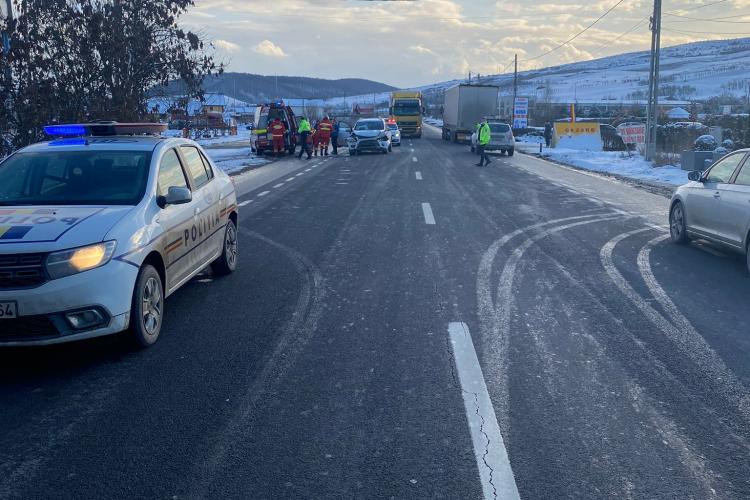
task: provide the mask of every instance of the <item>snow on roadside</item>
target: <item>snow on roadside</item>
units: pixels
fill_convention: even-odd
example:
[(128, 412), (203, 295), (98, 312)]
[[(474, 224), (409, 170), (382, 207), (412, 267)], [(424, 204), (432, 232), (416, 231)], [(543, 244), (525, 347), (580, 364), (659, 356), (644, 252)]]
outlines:
[(213, 162), (226, 173), (231, 175), (250, 168), (264, 165), (270, 162), (267, 158), (254, 156), (249, 147), (247, 148), (239, 148), (205, 149), (205, 151)]
[(425, 117), (423, 122), (425, 122), (436, 127), (442, 127), (443, 125), (443, 120), (441, 119), (429, 117)]
[[(222, 135), (210, 138), (199, 138), (195, 141), (204, 146), (244, 141), (250, 141), (250, 131), (244, 126), (238, 126), (238, 135)], [(182, 130), (170, 129), (163, 132), (162, 135), (166, 137), (182, 137)]]
[[(622, 176), (642, 181), (680, 185), (688, 182), (687, 173), (678, 166), (671, 166), (655, 167), (640, 155), (634, 152), (631, 156), (624, 152), (583, 151), (579, 150), (556, 148), (545, 149), (540, 156), (565, 164), (591, 171)], [(533, 153), (538, 150), (535, 148), (528, 151)]]

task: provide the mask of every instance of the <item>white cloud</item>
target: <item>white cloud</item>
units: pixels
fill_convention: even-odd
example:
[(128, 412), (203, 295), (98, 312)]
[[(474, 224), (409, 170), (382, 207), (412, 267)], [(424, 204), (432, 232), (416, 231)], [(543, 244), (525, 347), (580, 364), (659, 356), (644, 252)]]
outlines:
[(230, 53), (238, 51), (241, 47), (239, 45), (229, 41), (221, 39), (216, 39), (218, 40), (214, 40), (214, 45), (218, 48)]
[(411, 50), (419, 54), (424, 54), (437, 55), (431, 49), (424, 47), (421, 45), (414, 45), (408, 48)]
[(287, 57), (287, 55), (282, 48), (275, 44), (270, 40), (266, 39), (256, 45), (253, 49), (253, 51), (261, 55), (278, 58)]
[[(650, 43), (647, 21), (641, 22), (652, 10), (652, 0), (631, 0), (619, 6), (574, 41), (542, 57), (538, 57), (582, 30), (614, 4), (617, 0), (538, 0), (534, 5), (516, 0), (418, 0), (413, 2), (336, 0), (273, 0), (273, 10), (264, 2), (241, 0), (200, 0), (183, 19), (190, 29), (205, 33), (209, 38), (230, 40), (241, 47), (237, 52), (250, 48), (254, 57), (233, 57), (229, 70), (266, 74), (287, 74), (329, 78), (362, 77), (404, 87), (461, 77), (469, 73), (493, 74), (509, 68), (515, 53), (519, 55), (519, 69), (524, 70), (636, 50), (648, 50)], [(750, 6), (750, 0), (732, 0), (713, 6), (706, 0), (670, 0), (670, 10), (694, 17), (716, 17), (741, 14)], [(665, 28), (702, 31), (709, 31), (702, 22), (665, 16)], [(706, 35), (683, 36), (664, 31), (664, 44), (710, 38)], [(233, 51), (217, 44), (217, 48), (225, 55)], [(706, 4), (704, 8), (691, 11), (684, 10)], [(632, 28), (631, 32), (620, 38), (616, 37)]]

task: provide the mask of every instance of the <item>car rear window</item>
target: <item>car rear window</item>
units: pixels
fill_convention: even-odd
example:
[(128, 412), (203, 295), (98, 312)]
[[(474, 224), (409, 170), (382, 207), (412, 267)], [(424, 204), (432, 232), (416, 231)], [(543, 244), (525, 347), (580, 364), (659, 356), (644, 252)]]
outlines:
[(17, 153), (0, 164), (0, 205), (135, 205), (143, 198), (148, 177), (151, 153), (144, 151), (113, 151), (91, 150), (87, 151), (50, 151)]
[(505, 124), (490, 124), (490, 129), (492, 133), (506, 133), (510, 131), (510, 129), (509, 125)]

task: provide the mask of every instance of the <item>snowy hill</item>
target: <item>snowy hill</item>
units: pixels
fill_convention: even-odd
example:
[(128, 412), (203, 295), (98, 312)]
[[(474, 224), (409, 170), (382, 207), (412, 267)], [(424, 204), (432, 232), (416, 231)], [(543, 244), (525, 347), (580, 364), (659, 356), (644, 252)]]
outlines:
[[(589, 101), (623, 101), (644, 99), (646, 94), (649, 63), (649, 51), (644, 51), (610, 56), (604, 58), (528, 71), (519, 72), (519, 95), (558, 102)], [(663, 97), (675, 100), (698, 100), (727, 93), (737, 96), (747, 96), (750, 64), (750, 38), (699, 42), (663, 48), (661, 55), (661, 75), (660, 79)], [(501, 86), (501, 94), (510, 95), (512, 91), (513, 74), (481, 76), (481, 83), (494, 84)], [(416, 88), (427, 94), (439, 93), (452, 86), (467, 81), (463, 79), (438, 83)], [(362, 102), (371, 102), (374, 96), (370, 95), (348, 97), (350, 103), (361, 97)], [(387, 100), (387, 93), (376, 95), (377, 100)]]

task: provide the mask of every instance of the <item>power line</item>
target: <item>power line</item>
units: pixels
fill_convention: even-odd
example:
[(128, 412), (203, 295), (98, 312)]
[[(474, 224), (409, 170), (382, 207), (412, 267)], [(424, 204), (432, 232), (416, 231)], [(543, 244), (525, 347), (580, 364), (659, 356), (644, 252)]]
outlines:
[[(712, 6), (719, 4), (725, 3), (730, 0), (719, 0), (706, 4), (700, 5), (693, 7), (685, 9), (681, 9), (682, 12), (687, 12), (696, 10)], [(667, 12), (664, 14), (673, 14), (676, 12), (674, 11), (669, 11), (671, 12)]]
[(533, 57), (522, 60), (521, 62), (526, 62), (531, 61), (542, 58), (551, 53), (563, 47), (579, 37), (586, 32), (600, 21), (611, 12), (626, 0), (620, 0), (611, 7), (600, 16), (594, 21), (585, 28), (568, 39), (564, 42), (553, 48), (543, 53)]
[(750, 35), (750, 31), (736, 32), (726, 32), (706, 31), (702, 31), (686, 30), (678, 29), (664, 28), (665, 31), (675, 32), (688, 35), (693, 34), (698, 34), (719, 35), (717, 36), (726, 35), (746, 35), (746, 36)]
[(738, 24), (750, 24), (750, 21), (733, 21), (728, 19), (742, 18), (750, 16), (750, 14), (742, 14), (734, 16), (730, 16), (719, 18), (700, 18), (678, 15), (674, 14), (664, 13), (672, 17), (677, 17), (683, 20), (669, 21), (672, 23), (690, 23), (694, 21), (709, 22), (721, 23)]

